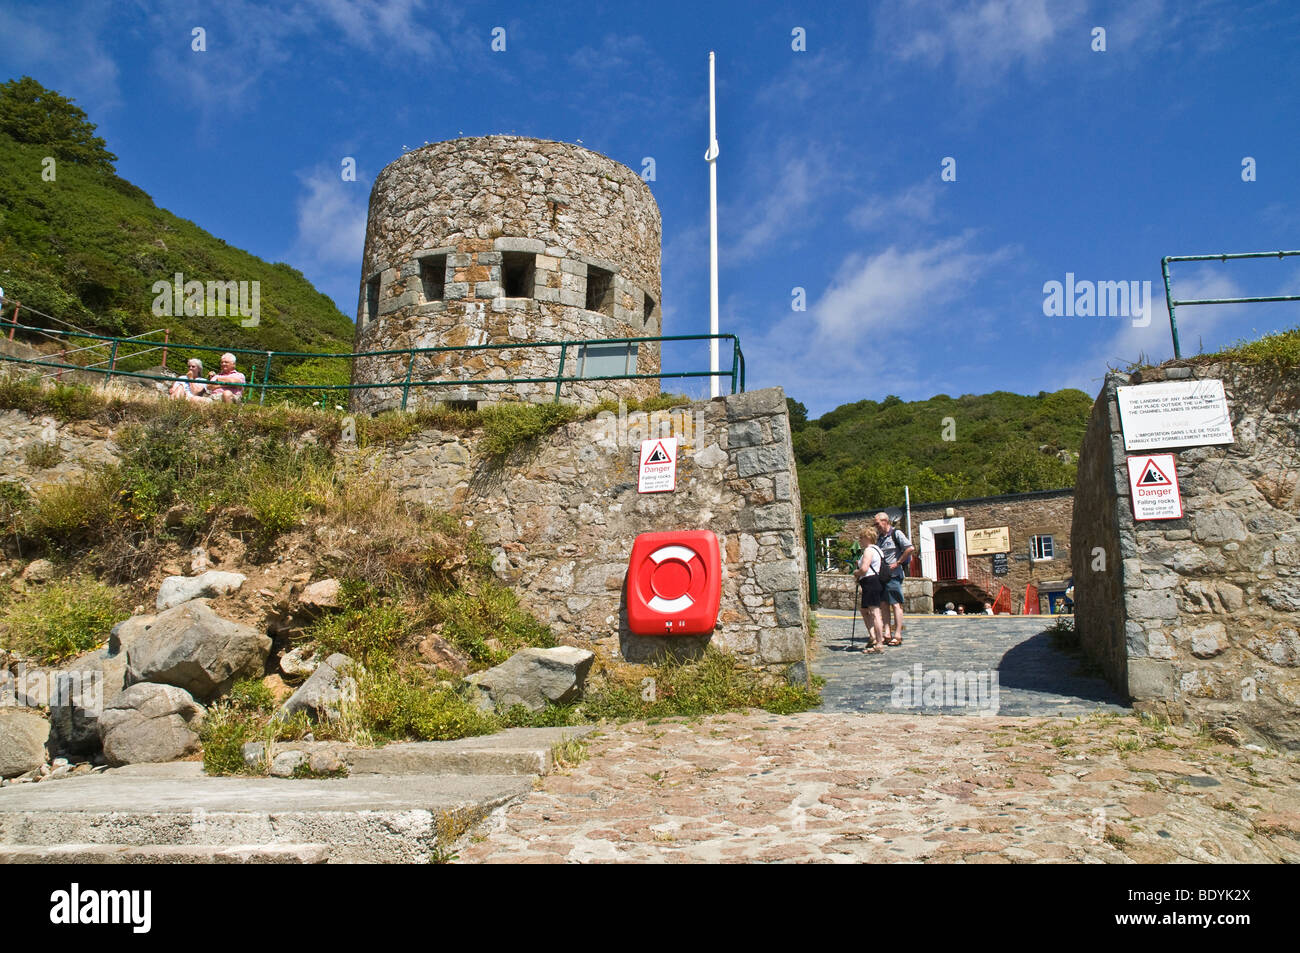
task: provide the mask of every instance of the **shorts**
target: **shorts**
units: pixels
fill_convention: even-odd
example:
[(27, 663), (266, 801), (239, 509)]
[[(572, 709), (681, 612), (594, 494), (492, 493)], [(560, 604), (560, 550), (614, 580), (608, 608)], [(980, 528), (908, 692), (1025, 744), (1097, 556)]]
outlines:
[(902, 587), (902, 577), (891, 577), (884, 587), (884, 598), (891, 604), (902, 605), (904, 601)]
[(883, 604), (885, 600), (884, 592), (878, 579), (873, 577), (865, 577), (858, 582), (861, 589), (861, 607), (870, 608)]

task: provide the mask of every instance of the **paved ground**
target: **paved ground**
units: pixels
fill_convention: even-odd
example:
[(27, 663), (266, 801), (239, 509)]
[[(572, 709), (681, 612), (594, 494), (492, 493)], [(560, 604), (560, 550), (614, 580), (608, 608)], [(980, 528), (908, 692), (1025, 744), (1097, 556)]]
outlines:
[(494, 812), (459, 851), (460, 862), (690, 861), (1169, 862), (1300, 862), (1300, 761), (1220, 744), (1186, 727), (1159, 729), (1128, 715), (1096, 714), (1077, 719), (807, 713), (788, 717), (751, 712), (686, 722), (632, 723), (589, 737), (589, 760), (542, 779), (527, 798)]
[[(853, 617), (848, 611), (817, 610), (819, 651), (811, 667), (825, 679), (823, 712), (893, 712), (927, 714), (993, 713), (1026, 716), (1077, 716), (1097, 711), (1124, 712), (1128, 708), (1101, 677), (1086, 672), (1082, 659), (1058, 651), (1045, 631), (1051, 620), (1033, 616), (909, 617), (905, 622), (904, 645), (887, 649), (883, 655), (869, 655), (858, 651), (867, 644), (861, 619), (856, 620), (856, 651), (852, 643)], [(957, 693), (957, 673), (962, 673), (961, 688), (976, 690)], [(966, 672), (976, 675), (973, 687)], [(937, 690), (943, 677), (943, 691)]]

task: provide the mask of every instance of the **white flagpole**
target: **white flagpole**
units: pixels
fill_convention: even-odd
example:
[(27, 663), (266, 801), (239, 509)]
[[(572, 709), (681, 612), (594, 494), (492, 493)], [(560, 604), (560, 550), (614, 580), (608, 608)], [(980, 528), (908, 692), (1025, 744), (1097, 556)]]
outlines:
[[(718, 252), (717, 221), (717, 191), (716, 160), (719, 152), (716, 134), (714, 52), (709, 52), (709, 110), (710, 142), (705, 158), (709, 165), (710, 177), (710, 334), (716, 336), (719, 332)], [(710, 342), (710, 354), (711, 364), (710, 391), (713, 398), (720, 394), (719, 362), (719, 342), (715, 336)]]

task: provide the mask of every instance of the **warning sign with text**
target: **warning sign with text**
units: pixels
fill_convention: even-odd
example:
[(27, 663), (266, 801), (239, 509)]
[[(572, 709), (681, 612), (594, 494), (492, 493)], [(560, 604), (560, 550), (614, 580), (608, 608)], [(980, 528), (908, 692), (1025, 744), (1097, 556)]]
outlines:
[(1174, 381), (1117, 387), (1117, 396), (1126, 451), (1227, 444), (1233, 444), (1234, 438), (1223, 383), (1217, 379)]
[(675, 491), (676, 477), (677, 437), (667, 437), (648, 440), (641, 442), (638, 493), (649, 493)]
[(1135, 521), (1182, 518), (1183, 513), (1173, 453), (1157, 455), (1128, 457), (1127, 461)]

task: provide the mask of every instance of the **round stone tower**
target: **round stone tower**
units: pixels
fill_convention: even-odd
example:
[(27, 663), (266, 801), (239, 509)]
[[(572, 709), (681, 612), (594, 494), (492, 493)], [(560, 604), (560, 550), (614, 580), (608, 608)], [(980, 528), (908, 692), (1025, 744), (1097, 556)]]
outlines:
[[(593, 380), (598, 376), (660, 372), (658, 343), (603, 343), (610, 339), (659, 336), (661, 217), (649, 188), (632, 169), (577, 145), (512, 136), (492, 136), (435, 143), (404, 155), (380, 171), (371, 193), (361, 279), (354, 352), (399, 351), (354, 360), (352, 383), (383, 383), (397, 386), (352, 391), (352, 409), (369, 413), (401, 406), (405, 381), (464, 381), (446, 386), (408, 388), (407, 407), (436, 402), (551, 401), (556, 395), (555, 381), (500, 385), (479, 383), (493, 379), (579, 377), (561, 387), (561, 399), (581, 403), (658, 394), (659, 380)], [(511, 346), (539, 342), (583, 342), (544, 348)], [(473, 345), (502, 345), (491, 349), (466, 350)], [(432, 352), (410, 354), (420, 348), (446, 348)]]

